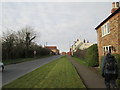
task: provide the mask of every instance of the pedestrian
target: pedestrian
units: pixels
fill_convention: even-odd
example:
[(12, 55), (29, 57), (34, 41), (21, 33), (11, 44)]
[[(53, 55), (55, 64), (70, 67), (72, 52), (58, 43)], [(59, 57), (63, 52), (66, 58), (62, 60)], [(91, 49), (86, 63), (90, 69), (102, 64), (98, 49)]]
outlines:
[(118, 76), (118, 69), (117, 62), (114, 56), (113, 56), (109, 53), (107, 53), (104, 57), (102, 63), (102, 75), (105, 79), (105, 82), (106, 88), (117, 88), (116, 81), (116, 80)]

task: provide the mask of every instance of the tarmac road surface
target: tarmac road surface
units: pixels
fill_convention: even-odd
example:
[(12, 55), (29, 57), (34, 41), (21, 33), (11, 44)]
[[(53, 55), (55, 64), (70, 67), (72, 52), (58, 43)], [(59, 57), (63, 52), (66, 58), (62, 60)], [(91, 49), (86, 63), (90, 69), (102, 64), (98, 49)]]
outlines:
[(9, 65), (5, 66), (5, 71), (4, 69), (3, 73), (1, 71), (0, 74), (1, 76), (1, 72), (2, 74), (2, 85), (3, 85), (7, 84), (16, 79), (34, 70), (42, 66), (43, 65), (47, 64), (48, 63), (61, 57), (63, 55), (55, 55), (57, 56), (53, 56), (45, 58), (39, 59), (32, 61), (24, 62), (22, 63)]

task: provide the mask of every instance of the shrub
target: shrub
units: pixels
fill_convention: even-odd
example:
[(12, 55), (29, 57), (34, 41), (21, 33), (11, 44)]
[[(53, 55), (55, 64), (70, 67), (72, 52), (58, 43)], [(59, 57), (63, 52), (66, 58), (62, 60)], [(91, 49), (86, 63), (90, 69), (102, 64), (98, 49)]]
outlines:
[(100, 70), (99, 71), (101, 75), (102, 73), (102, 63), (104, 56), (101, 56), (100, 65)]
[(120, 54), (113, 54), (113, 57), (114, 55), (118, 63), (118, 67), (119, 71), (118, 72), (118, 76), (117, 83), (120, 88)]
[(94, 67), (99, 65), (98, 53), (98, 49), (97, 44), (93, 44), (93, 45), (88, 48), (89, 49), (81, 50), (77, 50), (74, 54), (74, 56), (79, 58), (83, 60), (87, 60), (85, 61), (88, 62), (88, 66), (90, 66)]
[(24, 27), (26, 28), (19, 29), (21, 30), (16, 32), (13, 31), (3, 32), (3, 35), (1, 39), (2, 41), (2, 60), (9, 60), (21, 58), (30, 58), (34, 57), (34, 52), (35, 51), (36, 51), (36, 55), (35, 56), (39, 56), (38, 57), (40, 56), (49, 55), (51, 51), (52, 50), (49, 50), (45, 48), (44, 48), (40, 45), (39, 45), (36, 43), (32, 41), (36, 38), (36, 34), (33, 29), (34, 28), (32, 28), (28, 26)]
[(92, 67), (100, 65), (99, 64), (98, 53), (98, 49), (97, 44), (95, 44), (93, 45), (87, 49), (86, 55), (86, 59), (88, 62), (88, 66), (92, 66)]
[(74, 56), (80, 58), (81, 59), (85, 59), (86, 52), (86, 48), (85, 50), (79, 50), (81, 49), (77, 50), (74, 54)]

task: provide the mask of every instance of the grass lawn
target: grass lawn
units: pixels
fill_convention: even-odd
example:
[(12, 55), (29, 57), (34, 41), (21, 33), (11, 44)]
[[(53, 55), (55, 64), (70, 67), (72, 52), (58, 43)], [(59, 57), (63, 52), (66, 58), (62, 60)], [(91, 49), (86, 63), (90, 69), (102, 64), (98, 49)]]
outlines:
[(66, 56), (65, 56), (61, 58), (43, 66), (23, 76), (8, 84), (2, 87), (5, 88), (85, 88), (85, 87), (76, 71), (72, 64), (69, 62)]
[(2, 60), (5, 65), (14, 64), (23, 62), (35, 60), (42, 58), (48, 57), (52, 55), (46, 55), (48, 56), (44, 56), (32, 58), (22, 58), (10, 60)]
[(74, 60), (75, 60), (79, 63), (84, 65), (88, 67), (88, 62), (85, 60), (80, 59), (76, 57), (72, 57), (73, 59)]

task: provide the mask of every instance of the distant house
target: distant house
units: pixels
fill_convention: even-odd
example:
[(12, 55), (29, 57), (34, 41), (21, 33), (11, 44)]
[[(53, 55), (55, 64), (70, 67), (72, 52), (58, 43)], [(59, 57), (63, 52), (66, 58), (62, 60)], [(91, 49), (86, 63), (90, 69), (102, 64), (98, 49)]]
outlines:
[(67, 55), (71, 56), (71, 52), (67, 52)]
[(57, 46), (46, 46), (44, 47), (49, 49), (57, 55), (59, 54), (59, 49), (58, 51)]
[(65, 52), (60, 53), (63, 55), (67, 55), (67, 53)]
[(113, 1), (112, 6), (111, 14), (104, 20), (95, 28), (97, 32), (98, 42), (98, 47), (99, 57), (99, 61), (101, 58), (101, 56), (104, 56), (106, 51), (108, 51), (112, 53), (115, 53), (120, 54), (120, 9), (119, 2), (114, 2)]
[(72, 54), (78, 50), (78, 49), (83, 50), (89, 48), (92, 44), (93, 46), (93, 43), (89, 43), (87, 40), (87, 43), (84, 39), (84, 41), (82, 41), (79, 39), (76, 40), (78, 41), (75, 41), (73, 45), (71, 47), (71, 54), (74, 55)]

